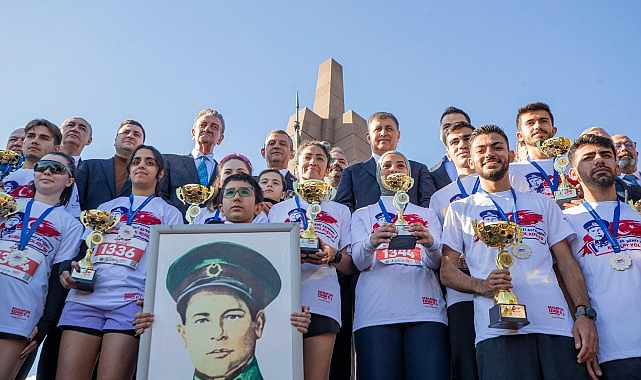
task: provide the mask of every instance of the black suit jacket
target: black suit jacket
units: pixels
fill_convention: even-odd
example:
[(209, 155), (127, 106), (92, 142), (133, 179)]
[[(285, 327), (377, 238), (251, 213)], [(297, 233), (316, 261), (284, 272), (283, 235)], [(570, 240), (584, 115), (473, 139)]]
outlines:
[(615, 184), (618, 200), (626, 203), (631, 200), (634, 202), (636, 202), (641, 199), (641, 186), (633, 185), (626, 182), (620, 178), (616, 177)]
[(288, 170), (285, 176), (286, 186), (286, 191), (293, 191), (293, 182), (296, 181), (296, 177)]
[[(160, 192), (162, 197), (170, 204), (179, 209), (184, 216), (189, 206), (188, 204), (184, 204), (177, 198), (176, 189), (186, 184), (199, 184), (200, 180), (194, 159), (190, 154), (186, 155), (166, 154), (163, 155), (165, 162), (164, 171), (164, 175), (160, 182)], [(214, 183), (216, 175), (216, 170), (215, 168), (208, 185), (209, 187)]]
[[(381, 195), (380, 189), (376, 177), (376, 164), (373, 157), (367, 161), (349, 166), (342, 173), (335, 201), (349, 207), (352, 212), (357, 209), (364, 207), (377, 202)], [(432, 177), (427, 167), (423, 164), (410, 160), (411, 175), (414, 180), (414, 186), (408, 190), (411, 203), (428, 208), (430, 197), (436, 190)]]
[(114, 157), (107, 159), (96, 159), (82, 160), (78, 166), (76, 174), (75, 182), (77, 186), (81, 210), (95, 209), (101, 204), (116, 198), (123, 196), (129, 196), (131, 193), (131, 183), (128, 178), (121, 188), (120, 192), (116, 193), (114, 162)]
[(441, 161), (430, 169), (431, 174), (435, 185), (437, 190), (441, 189), (451, 183), (452, 181), (447, 172), (445, 165), (445, 160), (441, 158)]

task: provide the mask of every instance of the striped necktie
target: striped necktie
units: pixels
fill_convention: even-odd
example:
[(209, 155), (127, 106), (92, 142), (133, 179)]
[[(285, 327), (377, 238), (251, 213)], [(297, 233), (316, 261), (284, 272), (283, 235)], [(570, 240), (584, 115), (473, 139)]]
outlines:
[(200, 156), (201, 161), (200, 162), (197, 169), (199, 178), (200, 184), (204, 186), (207, 186), (209, 182), (209, 174), (207, 168), (206, 162), (208, 159), (207, 157), (203, 155), (204, 156)]

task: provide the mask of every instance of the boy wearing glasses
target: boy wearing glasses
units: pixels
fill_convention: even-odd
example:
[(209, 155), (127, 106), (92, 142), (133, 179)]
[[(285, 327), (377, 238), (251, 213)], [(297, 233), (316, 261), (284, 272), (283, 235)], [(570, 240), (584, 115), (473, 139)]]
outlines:
[(261, 211), (262, 193), (260, 187), (254, 178), (249, 175), (242, 173), (229, 176), (224, 182), (221, 190), (222, 198), (222, 202), (220, 206), (222, 215), (225, 217), (226, 223), (252, 223), (254, 219)]

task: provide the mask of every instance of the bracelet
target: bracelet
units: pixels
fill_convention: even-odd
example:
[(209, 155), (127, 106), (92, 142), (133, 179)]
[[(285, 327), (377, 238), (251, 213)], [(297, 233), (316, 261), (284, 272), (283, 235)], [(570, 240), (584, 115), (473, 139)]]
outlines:
[(337, 264), (341, 261), (342, 257), (342, 254), (339, 250), (333, 260), (329, 261), (329, 264)]

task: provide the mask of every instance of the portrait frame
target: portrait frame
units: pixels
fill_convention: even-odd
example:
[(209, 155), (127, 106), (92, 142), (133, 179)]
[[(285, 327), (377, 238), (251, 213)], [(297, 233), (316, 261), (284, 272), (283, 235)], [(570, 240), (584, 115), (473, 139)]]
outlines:
[(256, 342), (256, 357), (260, 371), (265, 380), (286, 378), (303, 379), (302, 336), (290, 322), (290, 313), (301, 310), (300, 277), (299, 228), (297, 224), (285, 223), (268, 224), (232, 224), (153, 226), (151, 230), (147, 255), (147, 270), (144, 303), (144, 311), (154, 313), (154, 323), (140, 337), (140, 343), (137, 372), (137, 379), (169, 378), (174, 379), (191, 379), (195, 368), (176, 328), (181, 321), (174, 301), (166, 287), (166, 280), (169, 267), (174, 261), (192, 249), (213, 242), (228, 242), (242, 245), (258, 252), (274, 266), (281, 278), (281, 288), (277, 297), (265, 308), (266, 322), (262, 335)]

